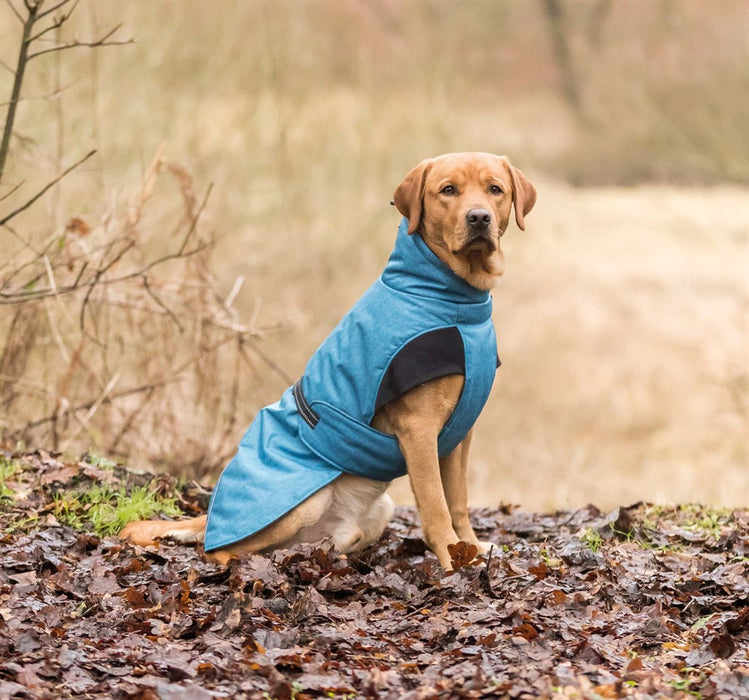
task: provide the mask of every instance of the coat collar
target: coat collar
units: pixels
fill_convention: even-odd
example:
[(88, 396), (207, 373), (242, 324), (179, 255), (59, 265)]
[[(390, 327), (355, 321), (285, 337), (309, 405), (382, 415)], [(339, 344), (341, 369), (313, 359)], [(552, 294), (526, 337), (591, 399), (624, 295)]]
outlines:
[(445, 303), (460, 304), (460, 315), (469, 320), (479, 321), (489, 317), (491, 313), (491, 298), (489, 292), (474, 288), (456, 274), (431, 251), (419, 234), (407, 234), (408, 220), (403, 218), (398, 229), (395, 247), (381, 276), (382, 283), (395, 290)]

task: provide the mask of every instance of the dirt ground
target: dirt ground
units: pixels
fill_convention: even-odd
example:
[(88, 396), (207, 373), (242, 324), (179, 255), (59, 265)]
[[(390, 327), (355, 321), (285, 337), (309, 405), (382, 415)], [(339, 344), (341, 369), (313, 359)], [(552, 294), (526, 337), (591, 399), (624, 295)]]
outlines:
[(453, 551), (454, 573), (444, 574), (423, 545), (414, 509), (401, 507), (379, 543), (348, 559), (330, 552), (323, 543), (254, 556), (222, 566), (205, 563), (197, 549), (168, 543), (144, 549), (94, 534), (86, 512), (61, 508), (65, 496), (106, 484), (115, 489), (147, 484), (162, 495), (173, 495), (187, 514), (203, 511), (208, 494), (196, 485), (130, 472), (92, 458), (76, 459), (41, 452), (19, 455), (6, 452), (0, 514), (0, 698), (114, 698), (146, 700), (229, 698), (525, 698), (749, 698), (749, 512), (698, 506), (666, 507), (638, 504), (603, 512), (594, 507), (543, 514), (481, 508), (471, 513), (480, 536), (497, 544), (488, 557), (477, 558), (467, 545)]

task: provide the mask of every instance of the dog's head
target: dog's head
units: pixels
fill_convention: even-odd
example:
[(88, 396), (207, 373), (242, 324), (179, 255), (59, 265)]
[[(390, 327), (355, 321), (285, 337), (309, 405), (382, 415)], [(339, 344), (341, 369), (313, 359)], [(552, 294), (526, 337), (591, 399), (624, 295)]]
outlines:
[(505, 157), (484, 153), (454, 153), (424, 160), (409, 172), (395, 191), (393, 201), (398, 209), (409, 221), (409, 235), (418, 232), (433, 252), (457, 274), (478, 289), (490, 289), (504, 270), (504, 260), (500, 245), (500, 238), (507, 228), (513, 204), (517, 226), (524, 230), (524, 218), (536, 201), (536, 189), (520, 170), (511, 165)]

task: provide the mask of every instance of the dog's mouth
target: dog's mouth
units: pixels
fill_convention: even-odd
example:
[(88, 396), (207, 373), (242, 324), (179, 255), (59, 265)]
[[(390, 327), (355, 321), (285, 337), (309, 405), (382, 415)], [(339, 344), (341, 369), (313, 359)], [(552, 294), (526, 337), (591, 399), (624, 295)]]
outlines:
[(457, 248), (450, 251), (455, 255), (466, 255), (472, 253), (491, 254), (497, 249), (497, 245), (493, 239), (488, 236), (480, 235), (472, 238)]

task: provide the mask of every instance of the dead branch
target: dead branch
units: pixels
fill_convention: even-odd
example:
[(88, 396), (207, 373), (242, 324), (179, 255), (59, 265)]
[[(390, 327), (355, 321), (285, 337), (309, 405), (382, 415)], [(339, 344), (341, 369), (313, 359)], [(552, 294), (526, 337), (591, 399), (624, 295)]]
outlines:
[(147, 275), (143, 275), (143, 284), (145, 289), (148, 294), (163, 311), (167, 315), (172, 319), (179, 329), (180, 333), (184, 332), (184, 327), (175, 313), (171, 311), (167, 305), (163, 302), (153, 290), (149, 284)]
[[(72, 0), (59, 0), (61, 1), (44, 11), (45, 12), (40, 13), (38, 19), (42, 19), (46, 17), (53, 13), (65, 5), (70, 3)], [(36, 3), (40, 8), (44, 1), (44, 0), (35, 0)]]
[[(168, 261), (191, 257), (207, 250), (211, 246), (207, 244), (202, 244), (188, 251), (177, 253), (166, 254), (135, 270), (117, 277), (102, 279), (103, 274), (113, 265), (108, 265), (106, 270), (97, 270), (91, 279), (84, 282), (79, 282), (54, 289), (48, 287), (41, 290), (5, 293), (0, 293), (0, 305), (8, 305), (39, 300), (53, 296), (68, 295), (90, 289), (99, 285), (115, 285), (136, 278), (141, 277), (150, 270)], [(129, 247), (134, 246), (134, 241)], [(112, 264), (117, 263), (116, 259)]]
[(121, 259), (127, 251), (134, 247), (135, 243), (133, 240), (127, 242), (123, 249), (106, 264), (98, 269), (94, 274), (93, 280), (89, 283), (81, 286), (88, 288), (81, 307), (79, 317), (80, 328), (83, 330), (85, 323), (85, 311), (91, 294), (103, 275)]
[[(117, 284), (136, 278), (141, 278), (152, 269), (169, 261), (189, 257), (204, 251), (209, 246), (200, 244), (189, 250), (185, 249), (206, 206), (213, 185), (208, 188), (200, 206), (193, 218), (177, 251), (163, 255), (128, 273), (109, 279), (103, 279), (104, 275), (136, 244), (132, 239), (110, 260), (103, 264), (85, 281), (80, 281), (84, 271), (82, 269), (74, 283), (68, 285), (31, 290), (27, 289), (29, 282), (25, 282), (23, 291), (6, 292), (0, 290), (0, 305), (14, 304), (26, 301), (34, 301), (53, 296), (67, 295), (86, 290), (86, 295), (80, 314), (82, 324), (86, 305), (93, 288), (100, 284)], [(84, 158), (65, 172), (68, 172), (86, 159)], [(0, 225), (15, 214), (14, 213), (0, 221)], [(40, 192), (34, 199), (38, 199), (44, 192)], [(87, 158), (96, 152), (92, 151)], [(24, 208), (31, 204), (27, 203)]]
[(22, 181), (16, 185), (8, 192), (4, 195), (0, 197), (0, 202), (11, 196), (18, 190), (22, 187), (25, 182), (26, 181)]
[(122, 26), (119, 25), (113, 29), (101, 38), (92, 42), (73, 41), (37, 51), (28, 55), (27, 60), (29, 61), (40, 56), (51, 53), (61, 51), (82, 47), (93, 48), (109, 46), (120, 46), (134, 43), (134, 39), (119, 40), (111, 41), (107, 40)]
[(29, 39), (34, 25), (37, 20), (37, 15), (40, 5), (36, 3), (31, 4), (25, 1), (25, 5), (28, 12), (27, 18), (23, 22), (23, 28), (21, 42), (19, 50), (10, 101), (3, 131), (3, 136), (0, 145), (0, 182), (1, 182), (9, 149), (11, 136), (25, 71), (28, 59), (28, 53), (30, 45)]
[[(9, 221), (16, 216), (30, 207), (50, 189), (59, 182), (73, 170), (78, 167), (96, 153), (96, 150), (92, 150), (72, 165), (70, 166), (54, 179), (35, 195), (25, 203), (0, 220), (0, 226), (4, 226)], [(2, 166), (0, 163), (0, 178), (2, 171)]]
[[(103, 399), (103, 403), (110, 403), (116, 400), (165, 387), (181, 380), (178, 376), (173, 378), (159, 382), (134, 387), (117, 392), (109, 395)], [(25, 426), (26, 431), (32, 430), (59, 419), (59, 411), (40, 419), (28, 422)], [(67, 408), (65, 412), (74, 413), (82, 411), (89, 411), (96, 403), (99, 397)]]
[[(40, 31), (29, 39), (29, 43), (37, 40), (46, 34), (59, 28), (67, 21), (74, 11), (78, 4), (78, 0), (75, 0), (73, 7), (66, 13), (62, 13), (55, 21), (45, 28)], [(41, 18), (47, 13), (42, 13)]]
[[(240, 289), (237, 282), (227, 297), (210, 269), (208, 254), (214, 242), (201, 229), (212, 186), (196, 197), (190, 174), (182, 166), (165, 161), (161, 150), (148, 170), (134, 199), (116, 204), (98, 224), (69, 225), (38, 243), (13, 232), (22, 245), (2, 271), (0, 304), (15, 307), (15, 313), (0, 322), (0, 370), (4, 437), (69, 448), (91, 446), (149, 464), (173, 465), (174, 470), (204, 476), (232, 451), (237, 426), (252, 412), (259, 377), (268, 374), (287, 376), (262, 350), (249, 343), (261, 333), (240, 321), (232, 305)], [(147, 229), (151, 209), (160, 207), (161, 190), (155, 183), (162, 176), (175, 180), (183, 207), (175, 217), (176, 225)], [(48, 390), (42, 393), (29, 379), (41, 375)], [(161, 246), (171, 231), (175, 237), (166, 250)], [(39, 302), (54, 298), (54, 306)], [(176, 210), (171, 202), (165, 210)]]

